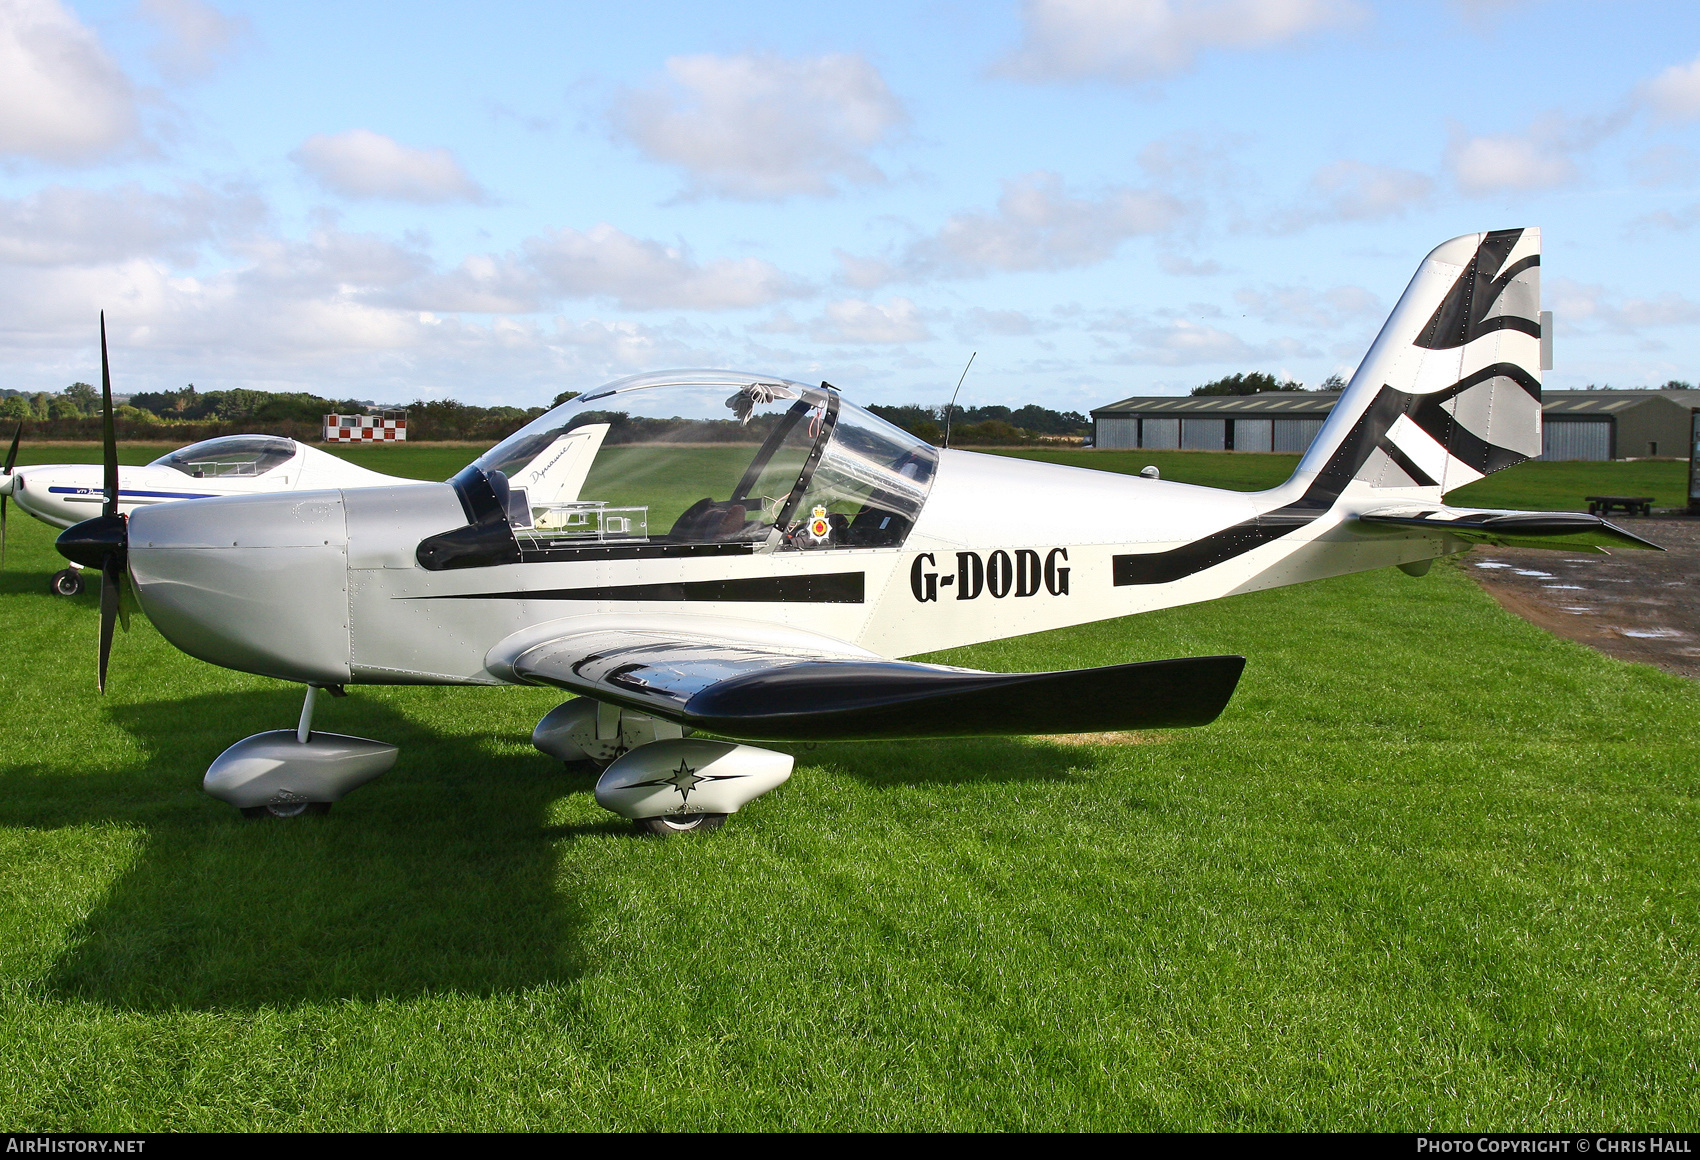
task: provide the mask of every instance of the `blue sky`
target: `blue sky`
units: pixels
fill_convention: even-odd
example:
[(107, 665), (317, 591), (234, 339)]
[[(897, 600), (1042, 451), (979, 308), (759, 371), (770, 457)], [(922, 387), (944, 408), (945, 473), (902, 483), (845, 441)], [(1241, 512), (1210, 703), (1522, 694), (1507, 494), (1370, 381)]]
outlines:
[(631, 372), (718, 365), (836, 384), (860, 402), (943, 402), (973, 350), (980, 351), (962, 400), (1085, 409), (1136, 393), (1180, 393), (1221, 374), (1259, 369), (1309, 382), (1351, 371), (1424, 253), (1454, 234), (1525, 224), (1545, 229), (1545, 304), (1557, 314), (1557, 387), (1699, 379), (1700, 287), (1692, 286), (1700, 221), (1700, 6), (1524, 0), (1039, 0), (1007, 4), (256, 4), (195, 0), (0, 0), (0, 386), (36, 390), (94, 377), (96, 311), (108, 310), (119, 389), (263, 387), (400, 402), (421, 396), (530, 405)]

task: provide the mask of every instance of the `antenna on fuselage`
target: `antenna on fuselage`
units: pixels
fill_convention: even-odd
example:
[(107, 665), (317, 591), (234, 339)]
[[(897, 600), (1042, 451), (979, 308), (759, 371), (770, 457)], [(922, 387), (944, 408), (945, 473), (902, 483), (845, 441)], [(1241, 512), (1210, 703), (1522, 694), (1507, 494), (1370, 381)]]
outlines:
[(971, 356), (963, 371), (952, 397), (951, 401), (947, 409), (945, 433), (943, 443), (943, 448), (948, 450), (952, 418), (955, 405), (961, 386), (972, 363), (977, 355), (977, 351), (971, 352)]

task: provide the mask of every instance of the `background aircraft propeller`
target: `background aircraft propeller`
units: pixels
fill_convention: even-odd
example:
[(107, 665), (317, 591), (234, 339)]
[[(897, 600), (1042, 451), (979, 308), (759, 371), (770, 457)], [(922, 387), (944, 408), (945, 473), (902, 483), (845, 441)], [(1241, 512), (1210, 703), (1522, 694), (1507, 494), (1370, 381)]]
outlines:
[(126, 597), (127, 553), (127, 520), (119, 511), (119, 491), (116, 437), (104, 316), (101, 312), (104, 494), (103, 515), (76, 524), (61, 534), (55, 544), (62, 555), (76, 563), (99, 569), (102, 578), (97, 678), (97, 688), (104, 693), (115, 622), (121, 621), (128, 632), (129, 620)]
[(0, 570), (4, 567), (7, 527), (7, 507), (11, 492), (10, 478), (13, 473), (19, 449), (23, 422), (20, 420), (14, 433), (0, 476), (7, 481), (0, 492)]

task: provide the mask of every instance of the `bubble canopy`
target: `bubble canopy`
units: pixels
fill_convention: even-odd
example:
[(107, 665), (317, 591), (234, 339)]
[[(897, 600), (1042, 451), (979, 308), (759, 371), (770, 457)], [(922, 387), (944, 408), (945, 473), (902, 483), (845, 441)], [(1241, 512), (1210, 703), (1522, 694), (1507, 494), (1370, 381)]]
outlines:
[(297, 454), (297, 444), (288, 438), (260, 435), (233, 435), (204, 440), (174, 451), (151, 462), (149, 466), (168, 467), (196, 478), (261, 475), (290, 460)]
[(550, 410), (476, 460), (456, 481), (465, 499), (472, 472), (483, 478), (497, 499), (522, 553), (615, 544), (746, 545), (746, 551), (900, 547), (927, 497), (938, 453), (923, 441), (843, 399), (835, 388), (729, 371), (691, 370), (641, 375), (612, 382)]

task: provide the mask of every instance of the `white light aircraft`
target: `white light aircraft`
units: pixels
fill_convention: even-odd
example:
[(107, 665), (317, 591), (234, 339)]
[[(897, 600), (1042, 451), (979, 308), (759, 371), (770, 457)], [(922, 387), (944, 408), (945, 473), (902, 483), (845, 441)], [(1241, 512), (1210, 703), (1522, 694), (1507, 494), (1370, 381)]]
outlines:
[[(145, 506), (188, 499), (405, 484), (417, 481), (367, 470), (295, 440), (275, 436), (246, 434), (218, 437), (185, 446), (144, 466), (119, 468), (118, 512), (126, 516)], [(4, 554), (6, 502), (13, 499), (24, 512), (56, 528), (64, 529), (89, 518), (105, 504), (103, 464), (46, 464), (15, 469), (22, 427), (18, 425), (0, 476), (0, 561)], [(73, 597), (82, 591), (81, 565), (73, 563), (50, 578), (53, 592)]]
[(1291, 480), (1251, 494), (930, 447), (821, 386), (726, 372), (676, 372), (623, 379), (554, 408), (443, 483), (200, 500), (137, 509), (127, 520), (116, 508), (115, 449), (107, 438), (107, 512), (62, 534), (62, 552), (103, 572), (99, 678), (102, 688), (122, 586), (133, 582), (142, 610), (179, 649), (217, 664), (308, 686), (298, 727), (243, 739), (213, 761), (204, 788), (252, 815), (318, 812), (395, 761), (392, 745), (311, 731), (316, 692), (353, 683), (549, 685), (577, 695), (542, 718), (532, 741), (557, 759), (605, 762), (595, 800), (653, 834), (708, 829), (790, 776), (793, 758), (746, 742), (1050, 733), (1205, 725), (1224, 709), (1246, 662), (1237, 656), (1183, 658), (1052, 673), (998, 674), (895, 659), (943, 648), (1116, 617), (1368, 569), (1395, 566), (1419, 576), (1433, 560), (1485, 542), (1587, 551), (1654, 546), (1594, 516), (1450, 508), (1442, 495), (1540, 451), (1539, 231), (1519, 228), (1451, 239), (1427, 256)]

